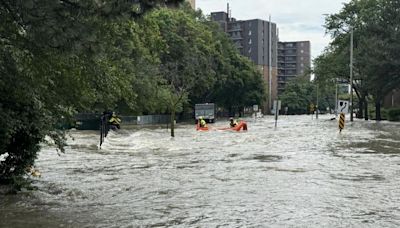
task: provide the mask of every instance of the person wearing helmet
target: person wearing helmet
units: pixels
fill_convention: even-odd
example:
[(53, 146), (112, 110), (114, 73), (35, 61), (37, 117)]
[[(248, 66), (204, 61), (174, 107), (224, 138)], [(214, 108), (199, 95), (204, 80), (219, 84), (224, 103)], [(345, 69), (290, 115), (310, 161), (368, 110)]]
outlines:
[(203, 128), (206, 127), (206, 121), (202, 118), (204, 117), (200, 116), (198, 122), (199, 120), (199, 126)]
[(229, 121), (230, 119), (230, 127), (232, 128), (236, 126), (238, 124), (236, 120), (232, 117), (230, 117)]
[(108, 122), (110, 126), (110, 128), (114, 130), (119, 129), (120, 129), (121, 119), (117, 117), (118, 116), (114, 113), (116, 112), (112, 112), (112, 114)]

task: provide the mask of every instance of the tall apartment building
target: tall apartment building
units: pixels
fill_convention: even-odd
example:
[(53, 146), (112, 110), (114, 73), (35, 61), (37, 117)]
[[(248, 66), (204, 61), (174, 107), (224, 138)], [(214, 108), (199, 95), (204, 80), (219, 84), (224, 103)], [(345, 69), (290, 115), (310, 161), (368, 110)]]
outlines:
[(309, 41), (297, 41), (295, 42), (279, 42), (278, 45), (278, 95), (282, 93), (284, 89), (287, 82), (297, 76), (305, 74), (311, 66), (311, 62), (310, 43)]
[(193, 0), (187, 0), (185, 1), (189, 2), (192, 8), (195, 9), (195, 2), (197, 1)]
[[(262, 73), (267, 85), (269, 84), (270, 76), (272, 81), (271, 92), (271, 98), (273, 102), (277, 97), (277, 81), (278, 70), (277, 66), (278, 46), (278, 40), (277, 27), (275, 23), (271, 23), (267, 21), (258, 19), (246, 20), (237, 20), (229, 16), (229, 14), (225, 12), (213, 12), (211, 15), (211, 19), (216, 22), (219, 23), (223, 31), (227, 33), (241, 54), (248, 57), (251, 60), (257, 65)], [(273, 105), (267, 101), (264, 105), (266, 107), (264, 112), (269, 112), (269, 108)], [(269, 49), (271, 43), (271, 56), (269, 50)], [(271, 29), (271, 42), (270, 41), (270, 27)], [(272, 74), (268, 73), (271, 67)]]

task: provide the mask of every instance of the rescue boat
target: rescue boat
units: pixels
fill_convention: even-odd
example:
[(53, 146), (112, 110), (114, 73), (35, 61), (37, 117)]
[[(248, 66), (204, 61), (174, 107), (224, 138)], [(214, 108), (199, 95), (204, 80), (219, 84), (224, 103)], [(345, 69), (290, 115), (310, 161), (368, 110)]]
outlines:
[(196, 130), (199, 131), (208, 131), (209, 130), (208, 126), (202, 127), (200, 127), (200, 124), (197, 124), (196, 126)]
[(247, 123), (244, 121), (240, 121), (235, 127), (221, 128), (218, 130), (225, 130), (240, 131), (240, 130), (247, 131)]

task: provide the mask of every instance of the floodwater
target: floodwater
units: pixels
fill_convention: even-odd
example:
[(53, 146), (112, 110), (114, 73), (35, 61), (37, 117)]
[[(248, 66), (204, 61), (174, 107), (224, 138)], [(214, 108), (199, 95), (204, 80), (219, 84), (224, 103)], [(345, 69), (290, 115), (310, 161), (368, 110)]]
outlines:
[[(0, 227), (220, 227), (400, 227), (400, 123), (394, 123), (356, 120), (352, 123), (347, 123), (343, 132), (339, 135), (336, 121), (329, 121), (330, 116), (320, 116), (319, 121), (308, 116), (281, 116), (276, 130), (272, 116), (259, 119), (247, 119), (249, 132), (213, 131), (196, 133), (194, 125), (181, 125), (176, 131), (176, 137), (171, 139), (166, 129), (154, 129), (124, 130), (110, 133), (102, 149), (98, 149), (98, 133), (90, 131), (71, 131), (74, 140), (70, 139), (65, 154), (58, 155), (52, 147), (43, 147), (36, 164), (43, 176), (34, 180), (37, 191), (24, 191), (16, 195), (0, 196)], [(227, 125), (227, 121), (220, 121), (213, 126), (220, 127)]]

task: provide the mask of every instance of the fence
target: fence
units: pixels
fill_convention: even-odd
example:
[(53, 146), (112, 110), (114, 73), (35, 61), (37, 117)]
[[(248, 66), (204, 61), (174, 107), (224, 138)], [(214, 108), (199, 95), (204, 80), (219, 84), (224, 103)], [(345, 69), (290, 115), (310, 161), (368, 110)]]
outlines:
[[(119, 116), (122, 121), (121, 125), (141, 125), (162, 124), (168, 124), (170, 121), (170, 115), (145, 115), (143, 116)], [(75, 127), (79, 130), (99, 130), (100, 128), (101, 118), (101, 114), (85, 113), (80, 113), (76, 115), (75, 116), (75, 122), (74, 127)]]
[(154, 124), (166, 124), (170, 122), (170, 115), (147, 115), (145, 116), (137, 116), (137, 125)]

